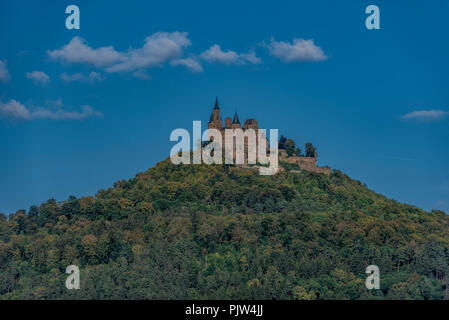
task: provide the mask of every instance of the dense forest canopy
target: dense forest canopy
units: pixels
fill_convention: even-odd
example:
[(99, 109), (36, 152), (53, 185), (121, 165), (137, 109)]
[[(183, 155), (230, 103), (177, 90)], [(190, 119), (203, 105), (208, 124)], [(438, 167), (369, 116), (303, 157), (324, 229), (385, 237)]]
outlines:
[[(8, 217), (0, 213), (0, 297), (4, 299), (444, 299), (447, 294), (446, 285), (449, 268), (449, 217), (442, 211), (427, 211), (388, 199), (336, 170), (329, 176), (306, 172), (298, 173), (285, 170), (274, 176), (260, 176), (255, 170), (216, 165), (174, 165), (166, 160), (132, 179), (116, 182), (112, 188), (99, 191), (94, 197), (70, 198), (62, 202), (51, 199), (26, 211), (22, 209)], [(365, 287), (365, 268), (373, 263), (380, 268), (381, 289), (368, 291)], [(73, 264), (79, 266), (81, 273), (81, 290), (67, 290), (65, 268)]]

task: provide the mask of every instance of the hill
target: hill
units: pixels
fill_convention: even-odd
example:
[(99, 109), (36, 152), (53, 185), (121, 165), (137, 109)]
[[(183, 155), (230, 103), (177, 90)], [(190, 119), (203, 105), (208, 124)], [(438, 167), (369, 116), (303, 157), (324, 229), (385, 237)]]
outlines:
[[(0, 213), (0, 298), (5, 299), (294, 299), (444, 299), (446, 292), (446, 275), (449, 270), (449, 217), (442, 211), (427, 212), (413, 206), (396, 202), (372, 191), (362, 184), (335, 170), (329, 176), (310, 172), (295, 173), (287, 169), (274, 176), (261, 176), (253, 170), (226, 166), (174, 165), (167, 160), (129, 180), (116, 182), (112, 188), (101, 190), (94, 197), (70, 198), (60, 204), (53, 199), (26, 211), (22, 209), (8, 218)], [(381, 289), (368, 291), (365, 287), (365, 267), (373, 263), (380, 268)], [(81, 290), (67, 290), (65, 268), (73, 263), (81, 269)]]

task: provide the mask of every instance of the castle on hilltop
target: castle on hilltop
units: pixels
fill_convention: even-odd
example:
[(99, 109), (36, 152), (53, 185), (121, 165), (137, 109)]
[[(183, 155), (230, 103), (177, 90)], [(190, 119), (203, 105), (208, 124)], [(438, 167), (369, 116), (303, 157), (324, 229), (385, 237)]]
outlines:
[[(249, 129), (253, 129), (255, 131), (256, 147), (256, 151), (259, 144), (258, 129), (259, 131), (257, 120), (253, 118), (245, 120), (243, 126), (241, 124), (236, 111), (233, 118), (227, 117), (225, 118), (224, 127), (220, 113), (220, 109), (218, 101), (218, 98), (216, 98), (215, 103), (210, 119), (208, 123), (208, 129), (215, 129), (220, 131), (222, 138), (222, 145), (224, 149), (225, 143), (225, 130), (228, 129), (233, 129), (231, 130), (239, 129), (244, 132)], [(245, 137), (244, 144), (244, 151), (246, 155), (248, 151), (248, 142)], [(267, 151), (269, 151), (268, 146), (268, 140), (266, 143)], [(244, 163), (247, 164), (247, 160), (244, 156)], [(234, 160), (236, 154), (234, 149)]]
[(218, 98), (216, 98), (215, 104), (210, 119), (208, 123), (208, 129), (216, 129), (224, 132), (225, 129), (243, 129), (241, 130), (251, 129), (258, 130), (258, 123), (256, 119), (252, 118), (253, 119), (248, 119), (244, 121), (243, 127), (242, 127), (236, 111), (232, 120), (229, 116), (225, 119), (224, 128), (223, 123), (220, 114), (220, 110), (218, 102)]
[[(257, 120), (253, 118), (247, 119), (244, 122), (242, 127), (236, 111), (233, 118), (227, 117), (226, 116), (223, 127), (223, 122), (220, 113), (220, 109), (218, 101), (218, 98), (216, 98), (214, 107), (208, 123), (208, 129), (216, 129), (221, 132), (223, 141), (222, 145), (224, 146), (225, 140), (225, 129), (240, 129), (244, 131), (248, 129), (254, 129), (256, 132), (256, 140), (257, 138), (257, 132), (259, 129)], [(317, 154), (315, 151), (312, 156), (292, 155), (288, 155), (283, 145), (279, 145), (279, 162), (284, 162), (297, 165), (298, 169), (330, 175), (331, 168), (327, 166), (321, 167), (317, 165)], [(257, 140), (255, 144), (259, 144)], [(268, 149), (268, 141), (267, 143), (267, 151)], [(246, 158), (245, 163), (246, 165)]]

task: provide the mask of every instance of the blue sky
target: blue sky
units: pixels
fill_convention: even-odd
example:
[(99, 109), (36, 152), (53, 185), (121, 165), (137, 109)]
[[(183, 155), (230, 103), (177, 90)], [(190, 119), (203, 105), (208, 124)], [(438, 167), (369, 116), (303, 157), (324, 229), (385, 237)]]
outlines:
[[(378, 192), (402, 202), (407, 202), (428, 210), (435, 208), (449, 212), (449, 82), (448, 1), (434, 1), (431, 5), (421, 1), (213, 1), (170, 1), (163, 4), (151, 1), (0, 1), (0, 212), (8, 213), (40, 203), (52, 197), (62, 201), (69, 196), (93, 195), (97, 190), (111, 186), (113, 182), (131, 177), (167, 157), (173, 144), (169, 140), (170, 132), (177, 127), (191, 129), (193, 119), (207, 122), (217, 95), (224, 115), (231, 115), (237, 110), (241, 120), (255, 116), (263, 128), (278, 128), (280, 133), (293, 138), (302, 146), (309, 141), (318, 147), (319, 164), (339, 169)], [(81, 30), (68, 30), (65, 26), (65, 7), (71, 4), (79, 5), (81, 13)], [(371, 3), (380, 7), (381, 30), (367, 30), (365, 9)]]

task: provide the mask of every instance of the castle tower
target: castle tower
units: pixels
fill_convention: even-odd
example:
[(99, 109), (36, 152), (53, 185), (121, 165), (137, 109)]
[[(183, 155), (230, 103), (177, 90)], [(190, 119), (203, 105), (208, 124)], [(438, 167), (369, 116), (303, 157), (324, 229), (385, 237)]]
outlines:
[(216, 98), (215, 105), (208, 124), (208, 129), (214, 128), (215, 129), (222, 129), (222, 121), (220, 115), (220, 110), (218, 102), (218, 98)]
[(232, 129), (240, 129), (241, 127), (241, 126), (238, 116), (236, 111), (232, 122)]
[(232, 121), (230, 117), (227, 117), (225, 120), (225, 129), (231, 129), (232, 127)]

